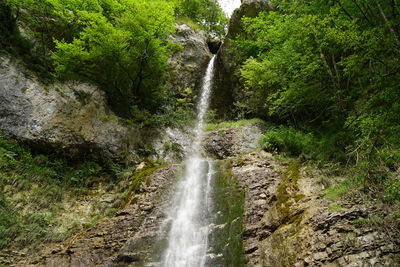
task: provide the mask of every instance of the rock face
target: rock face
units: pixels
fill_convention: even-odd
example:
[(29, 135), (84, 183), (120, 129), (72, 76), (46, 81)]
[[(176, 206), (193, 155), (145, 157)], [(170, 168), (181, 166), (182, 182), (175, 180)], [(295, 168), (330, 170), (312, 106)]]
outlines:
[(256, 17), (260, 12), (273, 10), (268, 0), (243, 0), (240, 8), (235, 10), (231, 18), (229, 23), (227, 35), (222, 45), (218, 54), (213, 92), (211, 107), (212, 109), (216, 109), (221, 116), (228, 118), (232, 115), (232, 108), (234, 103), (241, 100), (243, 85), (240, 81), (240, 76), (239, 69), (243, 59), (239, 58), (236, 52), (232, 48), (232, 40), (238, 35), (244, 34), (243, 26), (241, 21), (243, 17)]
[(177, 166), (169, 166), (158, 170), (148, 177), (146, 185), (143, 183), (140, 190), (133, 197), (130, 203), (127, 207), (119, 211), (115, 216), (104, 220), (95, 226), (86, 231), (72, 237), (60, 244), (56, 245), (49, 245), (35, 255), (27, 257), (16, 258), (12, 266), (44, 266), (48, 267), (67, 266), (81, 267), (92, 266), (143, 266), (148, 262), (152, 255), (153, 245), (158, 236), (161, 222), (162, 221), (172, 186), (175, 181)]
[(183, 92), (189, 87), (196, 95), (199, 88), (208, 63), (211, 57), (211, 54), (208, 48), (207, 41), (207, 37), (205, 31), (196, 32), (184, 23), (183, 25), (176, 25), (177, 31), (173, 36), (176, 41), (182, 45), (183, 49), (174, 53), (171, 57), (169, 63), (169, 70), (171, 77), (171, 83), (170, 87), (173, 93), (179, 94)]
[(240, 185), (245, 192), (244, 223), (244, 230), (243, 239), (247, 261), (247, 266), (342, 266), (397, 266), (400, 247), (395, 232), (388, 234), (384, 227), (361, 226), (356, 224), (357, 220), (365, 220), (377, 208), (372, 205), (354, 204), (350, 202), (343, 204), (343, 209), (336, 211), (329, 210), (329, 202), (321, 197), (322, 187), (309, 171), (298, 163), (293, 163), (286, 166), (277, 163), (270, 154), (261, 151), (247, 154), (237, 158), (233, 161), (233, 173), (238, 179)]
[[(106, 156), (116, 158), (122, 158), (129, 154), (130, 160), (135, 160), (139, 157), (136, 153), (137, 148), (143, 148), (151, 150), (147, 147), (153, 143), (155, 147), (153, 158), (174, 161), (181, 157), (183, 152), (178, 150), (187, 143), (190, 134), (183, 130), (175, 129), (170, 129), (166, 132), (162, 129), (147, 131), (137, 129), (126, 124), (119, 120), (109, 108), (104, 93), (96, 87), (91, 85), (77, 82), (60, 83), (48, 85), (42, 83), (21, 64), (9, 56), (3, 55), (0, 60), (0, 134), (22, 141), (43, 152), (62, 154), (72, 158), (93, 158)], [(208, 49), (206, 36), (204, 32), (197, 33), (185, 25), (177, 25), (176, 40), (184, 47), (170, 58), (171, 90), (178, 95), (189, 88), (195, 93), (200, 84), (211, 54)]]
[[(232, 136), (240, 136), (241, 129), (227, 128), (222, 131), (214, 131), (207, 134), (205, 148), (218, 158), (230, 161), (232, 166), (232, 173), (245, 193), (243, 225), (243, 241), (246, 258), (246, 265), (253, 267), (270, 266), (274, 267), (291, 266), (397, 266), (400, 252), (400, 238), (398, 229), (399, 223), (377, 203), (368, 204), (358, 198), (343, 200), (335, 204), (340, 208), (331, 209), (332, 201), (323, 197), (323, 185), (318, 178), (320, 174), (312, 167), (297, 162), (283, 163), (276, 160), (272, 154), (262, 151), (249, 152), (233, 148), (237, 146), (246, 147), (257, 134), (252, 135), (247, 131), (247, 141)], [(385, 224), (367, 223), (376, 211), (382, 211), (381, 217)], [(240, 150), (248, 153), (240, 154)]]
[(130, 140), (137, 140), (138, 131), (127, 127), (114, 118), (114, 114), (107, 107), (104, 94), (97, 88), (88, 84), (74, 83), (45, 85), (39, 82), (35, 76), (25, 71), (23, 67), (15, 61), (3, 55), (0, 59), (0, 131), (5, 135), (28, 143), (36, 148), (44, 148), (50, 152), (67, 153), (72, 156), (79, 155), (94, 155), (99, 152), (104, 155), (117, 155), (121, 150), (126, 149), (128, 144), (121, 142), (125, 138), (131, 136)]
[(204, 147), (208, 154), (213, 156), (218, 159), (224, 159), (228, 157), (238, 156), (238, 155), (252, 151), (256, 150), (258, 145), (258, 140), (261, 136), (262, 132), (258, 126), (254, 125), (247, 125), (249, 126), (244, 126), (238, 129), (227, 127), (221, 128), (217, 130), (206, 132), (204, 139)]

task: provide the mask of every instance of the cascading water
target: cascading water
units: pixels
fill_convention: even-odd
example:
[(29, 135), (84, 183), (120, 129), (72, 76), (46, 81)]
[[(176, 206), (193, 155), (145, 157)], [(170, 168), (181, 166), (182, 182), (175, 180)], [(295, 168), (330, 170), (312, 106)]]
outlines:
[(168, 245), (163, 257), (161, 266), (166, 267), (200, 267), (205, 266), (208, 243), (209, 226), (210, 222), (208, 216), (210, 209), (210, 182), (212, 178), (213, 170), (212, 162), (202, 157), (201, 148), (201, 142), (204, 129), (204, 122), (206, 113), (208, 108), (213, 78), (215, 55), (209, 63), (204, 77), (200, 101), (198, 105), (197, 128), (196, 126), (195, 137), (192, 149), (185, 163), (185, 171), (184, 176), (175, 193), (173, 206), (167, 219), (171, 227), (168, 236)]

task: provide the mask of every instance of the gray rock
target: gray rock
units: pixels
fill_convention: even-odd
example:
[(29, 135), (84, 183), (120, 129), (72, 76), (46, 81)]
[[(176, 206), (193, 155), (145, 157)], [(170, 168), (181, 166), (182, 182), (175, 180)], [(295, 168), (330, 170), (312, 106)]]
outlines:
[[(164, 129), (154, 130), (150, 133), (129, 126), (118, 119), (108, 106), (104, 92), (95, 86), (78, 82), (58, 83), (49, 85), (41, 83), (35, 75), (26, 70), (24, 66), (9, 56), (1, 55), (0, 63), (0, 134), (17, 139), (45, 152), (54, 152), (67, 155), (71, 157), (97, 157), (108, 156), (118, 158), (126, 157), (128, 151), (129, 156), (128, 160), (135, 161), (140, 160), (134, 151), (139, 147), (147, 147), (150, 142), (156, 145), (154, 159), (163, 159), (168, 162), (175, 161), (181, 157), (185, 148), (190, 142), (189, 133), (181, 130), (170, 129), (164, 134)], [(183, 49), (173, 54), (169, 61), (169, 69), (171, 76), (170, 90), (179, 94), (187, 88), (191, 88), (195, 92), (199, 86), (204, 72), (211, 55), (208, 49), (206, 36), (204, 32), (196, 32), (186, 25), (177, 25), (177, 32), (173, 37), (182, 45)], [(182, 148), (183, 151), (158, 149), (166, 143), (173, 143), (175, 148)]]
[(127, 138), (131, 143), (139, 140), (139, 132), (135, 129), (126, 127), (119, 121), (115, 119), (112, 111), (107, 107), (104, 93), (93, 85), (71, 82), (63, 84), (46, 85), (38, 81), (36, 77), (25, 70), (23, 66), (8, 56), (0, 56), (0, 131), (5, 135), (29, 143), (34, 146), (44, 148), (51, 152), (66, 152), (73, 156), (80, 154), (90, 154), (94, 155), (99, 152), (104, 155), (115, 155), (127, 148), (128, 144), (120, 141)]
[[(212, 131), (206, 133), (204, 140), (204, 147), (207, 152), (212, 155), (219, 159), (222, 159), (238, 155), (249, 152), (257, 148), (258, 144), (258, 139), (262, 136), (262, 131), (258, 125), (248, 125), (242, 127), (238, 129), (232, 128), (227, 128), (219, 129)], [(259, 163), (259, 165), (263, 166), (263, 164)]]
[(177, 94), (181, 93), (188, 88), (192, 90), (195, 96), (197, 93), (199, 88), (208, 63), (211, 57), (211, 54), (208, 48), (207, 41), (207, 37), (205, 31), (196, 32), (184, 23), (183, 25), (176, 25), (177, 31), (173, 36), (176, 41), (182, 45), (183, 49), (174, 53), (169, 60), (169, 71), (171, 76), (170, 83), (171, 81), (170, 90)]

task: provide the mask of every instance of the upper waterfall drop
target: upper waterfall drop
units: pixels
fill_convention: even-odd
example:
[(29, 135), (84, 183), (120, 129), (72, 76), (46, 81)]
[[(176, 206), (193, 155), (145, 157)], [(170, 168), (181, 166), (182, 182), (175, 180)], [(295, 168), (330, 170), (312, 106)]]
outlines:
[(214, 75), (214, 68), (216, 57), (216, 55), (214, 55), (208, 64), (206, 72), (203, 81), (201, 95), (200, 100), (197, 107), (197, 125), (195, 135), (195, 141), (193, 147), (193, 153), (199, 153), (201, 149), (200, 148), (203, 133), (204, 129), (204, 123), (207, 111), (208, 111), (210, 95), (211, 95), (212, 84)]
[(200, 100), (197, 109), (197, 125), (195, 129), (195, 138), (192, 146), (192, 150), (185, 162), (185, 170), (184, 175), (178, 186), (174, 196), (172, 206), (165, 223), (171, 227), (168, 236), (168, 245), (164, 253), (161, 266), (166, 267), (202, 267), (206, 265), (206, 257), (208, 246), (209, 223), (210, 225), (209, 214), (211, 205), (210, 196), (211, 189), (210, 182), (213, 176), (213, 167), (212, 162), (202, 157), (201, 148), (201, 144), (206, 114), (209, 106), (209, 101), (211, 93), (216, 55), (209, 62), (203, 81)]

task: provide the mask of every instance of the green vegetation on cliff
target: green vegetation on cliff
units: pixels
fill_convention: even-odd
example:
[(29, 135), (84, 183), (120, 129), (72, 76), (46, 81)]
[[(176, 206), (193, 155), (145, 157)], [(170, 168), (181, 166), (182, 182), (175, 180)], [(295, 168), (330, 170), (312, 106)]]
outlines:
[(244, 81), (247, 98), (245, 105), (250, 113), (284, 126), (271, 131), (264, 137), (263, 142), (266, 148), (303, 156), (322, 162), (338, 162), (349, 167), (354, 166), (353, 176), (364, 185), (378, 184), (386, 188), (385, 195), (390, 199), (399, 199), (400, 186), (398, 176), (400, 157), (400, 76), (399, 67), (400, 49), (400, 8), (397, 1), (384, 0), (374, 1), (304, 1), (272, 1), (275, 6), (275, 11), (261, 13), (255, 18), (243, 18), (246, 34), (242, 34), (235, 42), (236, 48), (243, 58), (247, 58), (241, 68), (241, 75)]
[(6, 40), (1, 42), (2, 47), (13, 46), (18, 52), (22, 52), (29, 66), (46, 77), (64, 80), (82, 80), (97, 84), (107, 93), (109, 102), (118, 115), (139, 123), (153, 116), (168, 113), (178, 104), (166, 87), (168, 80), (168, 60), (172, 52), (180, 48), (171, 36), (175, 31), (175, 19), (191, 21), (215, 36), (222, 36), (225, 28), (226, 19), (215, 0), (153, 0), (93, 0), (89, 1), (79, 0), (62, 1), (58, 0), (9, 0), (1, 3), (0, 18), (3, 23), (1, 36)]
[[(66, 160), (45, 155), (32, 153), (29, 149), (14, 142), (0, 139), (0, 249), (11, 245), (15, 247), (29, 247), (41, 242), (48, 242), (61, 241), (83, 227), (80, 223), (85, 220), (80, 213), (75, 225), (70, 219), (67, 223), (60, 218), (63, 211), (62, 201), (69, 197), (78, 198), (87, 194), (90, 188), (99, 183), (110, 184), (114, 183), (118, 174), (122, 170), (120, 166), (108, 161), (101, 164), (90, 162), (82, 162), (78, 164), (70, 164)], [(95, 215), (90, 221), (98, 219)], [(111, 211), (104, 211), (105, 215)]]

